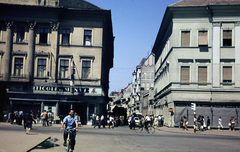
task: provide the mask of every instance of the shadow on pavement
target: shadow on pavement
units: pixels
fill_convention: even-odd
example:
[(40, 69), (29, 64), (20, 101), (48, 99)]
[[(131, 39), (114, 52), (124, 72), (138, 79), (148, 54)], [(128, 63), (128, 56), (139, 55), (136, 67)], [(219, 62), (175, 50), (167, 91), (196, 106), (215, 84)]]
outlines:
[(59, 140), (57, 138), (53, 138), (51, 139), (50, 139), (39, 145), (34, 149), (47, 149), (60, 146), (60, 145), (54, 143)]

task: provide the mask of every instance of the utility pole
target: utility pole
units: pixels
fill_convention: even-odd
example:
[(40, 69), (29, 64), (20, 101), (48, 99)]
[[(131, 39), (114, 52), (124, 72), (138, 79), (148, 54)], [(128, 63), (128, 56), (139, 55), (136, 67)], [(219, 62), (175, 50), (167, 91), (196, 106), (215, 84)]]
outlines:
[(191, 103), (191, 109), (194, 110), (194, 133), (196, 133), (196, 103)]

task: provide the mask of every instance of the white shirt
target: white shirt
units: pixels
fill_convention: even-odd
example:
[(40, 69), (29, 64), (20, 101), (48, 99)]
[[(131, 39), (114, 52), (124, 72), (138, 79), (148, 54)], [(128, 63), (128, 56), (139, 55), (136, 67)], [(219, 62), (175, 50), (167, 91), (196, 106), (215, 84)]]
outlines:
[(146, 116), (146, 120), (149, 121), (151, 121), (149, 116)]
[(96, 120), (98, 121), (99, 120), (99, 116), (96, 116)]
[(115, 119), (112, 117), (110, 117), (109, 120), (112, 121)]
[(104, 120), (104, 116), (102, 114), (101, 119), (102, 120)]
[(219, 118), (219, 124), (222, 124), (222, 120), (223, 119)]
[(158, 120), (161, 120), (163, 118), (160, 116), (158, 116)]

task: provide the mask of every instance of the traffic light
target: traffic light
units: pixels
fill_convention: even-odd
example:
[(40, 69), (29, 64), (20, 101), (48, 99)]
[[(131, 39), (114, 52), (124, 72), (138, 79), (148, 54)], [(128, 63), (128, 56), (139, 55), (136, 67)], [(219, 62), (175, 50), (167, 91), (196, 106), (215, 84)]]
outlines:
[(196, 103), (191, 103), (191, 109), (195, 111), (196, 111)]

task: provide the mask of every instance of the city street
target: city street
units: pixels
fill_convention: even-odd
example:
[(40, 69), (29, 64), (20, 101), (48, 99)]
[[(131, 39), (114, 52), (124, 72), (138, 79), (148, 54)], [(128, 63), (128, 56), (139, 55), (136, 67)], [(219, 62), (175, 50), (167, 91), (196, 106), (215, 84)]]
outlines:
[[(173, 132), (161, 130), (156, 130), (154, 134), (151, 135), (144, 131), (141, 133), (137, 133), (133, 130), (130, 130), (127, 126), (121, 127), (117, 127), (114, 129), (103, 128), (99, 129), (91, 126), (84, 126), (79, 128), (79, 132), (77, 133), (75, 151), (82, 152), (107, 152), (138, 151), (143, 152), (147, 151), (151, 152), (164, 151), (184, 151), (182, 152), (191, 151), (191, 152), (198, 151), (216, 151), (220, 152), (231, 151), (236, 152), (240, 150), (239, 141), (240, 140), (239, 131), (231, 132), (239, 135), (235, 136), (215, 135), (197, 134), (190, 134), (190, 131), (185, 133), (184, 132), (180, 133)], [(39, 146), (30, 152), (63, 152), (66, 150), (62, 145), (63, 141), (62, 136), (63, 132), (60, 131), (60, 125), (56, 125), (49, 127), (43, 127), (39, 124), (33, 125), (33, 129), (31, 133), (35, 136), (36, 140), (42, 134), (49, 136), (51, 136), (52, 140), (44, 144), (44, 146)], [(9, 124), (5, 125), (0, 124), (0, 131), (11, 132), (14, 130), (16, 137), (20, 134), (25, 134), (22, 126), (12, 125)], [(228, 131), (224, 129), (223, 133), (228, 133)], [(24, 139), (30, 138), (26, 134)], [(7, 142), (8, 146), (11, 146), (10, 142)], [(177, 131), (181, 129), (173, 128)], [(0, 150), (0, 152), (6, 152), (4, 150)], [(5, 140), (8, 140), (8, 137), (5, 137)], [(57, 142), (54, 142), (54, 137)], [(14, 140), (14, 137), (11, 139)]]

